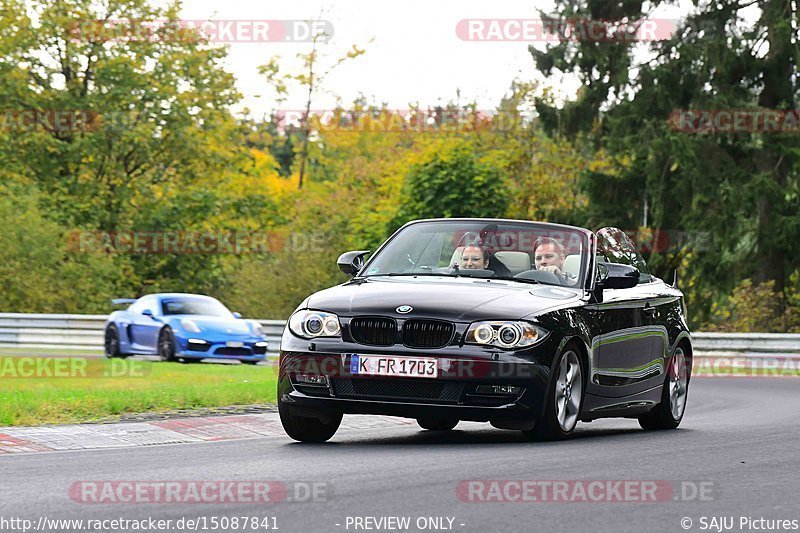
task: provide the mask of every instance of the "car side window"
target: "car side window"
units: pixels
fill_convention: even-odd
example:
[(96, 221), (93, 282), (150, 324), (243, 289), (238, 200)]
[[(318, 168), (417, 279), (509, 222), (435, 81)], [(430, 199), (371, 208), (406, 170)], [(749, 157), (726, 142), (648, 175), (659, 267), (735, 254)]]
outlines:
[(600, 229), (596, 234), (597, 238), (597, 247), (598, 261), (603, 260), (604, 262), (625, 264), (636, 267), (639, 271), (640, 275), (639, 283), (647, 283), (651, 281), (651, 277), (647, 264), (635, 245), (625, 233), (617, 228), (611, 227)]

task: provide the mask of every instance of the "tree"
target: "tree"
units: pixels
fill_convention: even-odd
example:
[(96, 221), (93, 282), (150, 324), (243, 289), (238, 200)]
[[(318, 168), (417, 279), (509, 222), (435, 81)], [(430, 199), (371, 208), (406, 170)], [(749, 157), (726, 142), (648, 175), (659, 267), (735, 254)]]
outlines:
[[(225, 50), (205, 45), (200, 37), (191, 33), (143, 35), (144, 21), (178, 20), (178, 4), (159, 9), (144, 0), (120, 1), (68, 0), (27, 4), (17, 0), (3, 0), (3, 22), (7, 29), (0, 58), (0, 95), (15, 112), (33, 112), (48, 118), (55, 113), (75, 113), (86, 121), (67, 128), (32, 128), (17, 136), (4, 151), (6, 158), (17, 158), (59, 209), (61, 220), (71, 225), (90, 224), (109, 231), (126, 224), (155, 184), (216, 172), (227, 156), (222, 140), (233, 123), (227, 107), (238, 99), (232, 76), (220, 68)], [(130, 25), (116, 23), (112, 21), (129, 21)], [(33, 10), (36, 21), (27, 16)]]
[[(671, 118), (676, 110), (794, 110), (800, 94), (798, 26), (800, 8), (791, 0), (767, 0), (759, 2), (724, 0), (697, 6), (678, 27), (670, 39), (654, 43), (565, 41), (542, 52), (531, 50), (536, 63), (547, 75), (555, 69), (578, 75), (584, 86), (576, 99), (559, 110), (543, 101), (538, 103), (542, 118), (550, 127), (574, 136), (582, 132), (622, 162), (616, 172), (586, 174), (584, 184), (594, 222), (624, 226), (644, 220), (656, 228), (709, 232), (713, 237), (713, 248), (690, 253), (689, 277), (699, 281), (698, 293), (727, 294), (741, 279), (752, 278), (757, 284), (771, 281), (778, 298), (784, 296), (788, 275), (800, 264), (800, 251), (795, 244), (800, 237), (800, 142), (795, 134), (755, 131), (697, 133), (680, 129)], [(559, 4), (558, 17), (615, 20), (626, 16), (637, 21), (646, 16), (642, 6), (657, 7), (659, 3), (623, 2), (617, 4), (578, 0)], [(670, 255), (651, 258), (663, 275), (685, 261), (686, 249)], [(746, 10), (759, 9), (757, 22), (752, 24)], [(706, 314), (712, 301), (694, 302)]]
[(394, 229), (411, 219), (445, 217), (482, 217), (491, 218), (503, 216), (508, 208), (509, 200), (504, 170), (480, 158), (469, 141), (461, 138), (445, 139), (431, 147), (420, 162), (411, 167), (404, 181), (399, 210), (392, 223)]
[[(239, 98), (232, 76), (222, 66), (227, 51), (208, 42), (196, 32), (178, 27), (179, 3), (158, 7), (146, 0), (62, 0), (55, 2), (0, 0), (0, 28), (4, 36), (0, 45), (0, 98), (4, 103), (0, 141), (0, 172), (5, 180), (33, 185), (43, 214), (64, 228), (107, 231), (164, 231), (244, 229), (256, 221), (266, 225), (269, 202), (258, 202), (257, 190), (242, 191), (241, 183), (255, 156), (244, 148), (244, 132), (228, 110)], [(126, 264), (133, 263), (137, 281), (153, 280), (151, 288), (182, 285), (183, 290), (213, 291), (221, 285), (222, 263), (231, 259), (215, 255), (162, 255), (113, 256), (119, 267), (119, 286), (128, 289)], [(259, 166), (261, 173), (276, 173), (267, 165)]]
[(69, 249), (69, 232), (44, 216), (38, 206), (37, 194), (29, 187), (14, 186), (10, 188), (0, 187), (0, 225), (5, 229), (0, 234), (0, 249), (4, 250), (0, 265), (0, 292), (3, 296), (2, 309), (6, 312), (74, 313), (79, 312), (97, 313), (106, 311), (110, 298), (118, 295), (114, 291), (133, 290), (137, 281), (128, 261), (117, 261), (104, 254), (81, 254)]
[(320, 63), (321, 59), (319, 48), (320, 44), (326, 42), (329, 37), (323, 30), (312, 34), (312, 47), (310, 52), (306, 54), (297, 54), (303, 65), (301, 73), (285, 74), (280, 72), (279, 57), (274, 57), (266, 64), (259, 68), (260, 73), (266, 76), (267, 81), (277, 93), (279, 101), (284, 101), (290, 84), (297, 83), (304, 89), (306, 95), (303, 114), (300, 118), (300, 124), (302, 143), (300, 150), (300, 162), (298, 184), (298, 190), (303, 187), (308, 157), (309, 144), (312, 131), (310, 116), (313, 99), (329, 74), (338, 67), (347, 61), (358, 57), (366, 52), (355, 45), (343, 56), (338, 59), (329, 67), (323, 67)]

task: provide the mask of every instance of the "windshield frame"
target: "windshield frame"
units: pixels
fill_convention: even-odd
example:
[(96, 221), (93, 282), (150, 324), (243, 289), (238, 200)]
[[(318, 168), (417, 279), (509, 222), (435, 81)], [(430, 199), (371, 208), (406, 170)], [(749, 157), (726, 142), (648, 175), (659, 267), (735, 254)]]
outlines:
[[(580, 236), (581, 244), (581, 256), (577, 282), (571, 288), (581, 290), (587, 290), (587, 283), (593, 281), (593, 276), (589, 275), (592, 265), (591, 263), (595, 245), (595, 236), (590, 230), (579, 227), (561, 224), (512, 219), (462, 218), (415, 219), (403, 225), (381, 244), (370, 256), (353, 279), (364, 280), (374, 277), (383, 277), (392, 274), (388, 272), (378, 274), (366, 275), (372, 265), (390, 243), (410, 227), (421, 224), (442, 224), (463, 223), (511, 225), (516, 224), (530, 227), (543, 232), (570, 232)], [(489, 280), (515, 281), (523, 283), (535, 284), (539, 283), (550, 286), (567, 287), (571, 286), (521, 279), (523, 278), (490, 277)], [(408, 277), (419, 275), (429, 276), (429, 273), (418, 272), (420, 273), (408, 273)], [(460, 277), (441, 272), (440, 276), (449, 278)]]

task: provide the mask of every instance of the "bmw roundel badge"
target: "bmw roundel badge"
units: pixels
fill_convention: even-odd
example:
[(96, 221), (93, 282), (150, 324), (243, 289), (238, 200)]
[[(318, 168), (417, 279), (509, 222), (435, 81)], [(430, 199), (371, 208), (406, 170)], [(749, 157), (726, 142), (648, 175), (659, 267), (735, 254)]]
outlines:
[(396, 308), (397, 313), (406, 314), (412, 311), (413, 309), (414, 308), (408, 305), (402, 305)]

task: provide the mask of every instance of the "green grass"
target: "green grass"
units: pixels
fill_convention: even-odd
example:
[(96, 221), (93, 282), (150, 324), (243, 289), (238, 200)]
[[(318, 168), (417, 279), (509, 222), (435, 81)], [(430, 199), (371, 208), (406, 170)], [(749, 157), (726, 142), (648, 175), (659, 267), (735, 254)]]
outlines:
[[(111, 419), (124, 415), (139, 413), (155, 413), (186, 409), (274, 403), (276, 399), (276, 367), (229, 364), (187, 364), (129, 360), (109, 361), (103, 358), (63, 357), (4, 357), (0, 354), (0, 426), (85, 422)], [(699, 365), (699, 375), (800, 375), (800, 369), (781, 368), (777, 371)]]
[[(52, 358), (0, 357), (0, 426), (84, 422), (112, 418), (123, 414), (163, 412), (179, 409), (203, 408), (255, 404), (274, 403), (276, 398), (276, 371), (274, 367), (260, 366), (198, 363), (194, 364), (167, 363), (132, 360), (116, 360), (112, 363), (104, 359), (91, 359), (75, 357)], [(47, 365), (37, 368), (36, 363)]]

